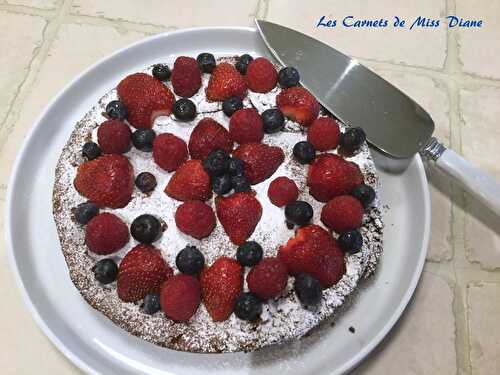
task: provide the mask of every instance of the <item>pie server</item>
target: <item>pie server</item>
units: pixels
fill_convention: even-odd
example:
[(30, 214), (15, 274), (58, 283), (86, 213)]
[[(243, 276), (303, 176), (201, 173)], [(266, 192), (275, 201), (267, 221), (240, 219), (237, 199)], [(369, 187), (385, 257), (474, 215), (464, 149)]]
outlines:
[(257, 27), (265, 43), (278, 62), (284, 66), (292, 66), (300, 70), (301, 84), (310, 91), (326, 109), (347, 125), (362, 127), (366, 134), (368, 142), (375, 148), (387, 156), (396, 159), (408, 159), (419, 153), (426, 159), (431, 160), (442, 170), (463, 184), (467, 189), (500, 216), (500, 184), (461, 156), (444, 146), (432, 135), (435, 126), (431, 117), (422, 107), (394, 86), (355, 60), (319, 41), (296, 31), (267, 21), (256, 20)]

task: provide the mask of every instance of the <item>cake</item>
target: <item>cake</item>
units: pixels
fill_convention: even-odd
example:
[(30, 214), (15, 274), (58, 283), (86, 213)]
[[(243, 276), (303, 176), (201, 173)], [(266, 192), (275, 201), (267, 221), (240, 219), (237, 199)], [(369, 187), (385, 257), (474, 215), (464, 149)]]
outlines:
[[(355, 290), (361, 280), (373, 274), (382, 253), (383, 226), (379, 198), (372, 195), (380, 189), (374, 164), (361, 130), (350, 130), (323, 109), (311, 95), (298, 84), (298, 72), (291, 68), (281, 69), (264, 58), (252, 58), (248, 56), (215, 58), (210, 54), (201, 54), (197, 60), (187, 57), (147, 67), (143, 72), (129, 75), (99, 100), (76, 125), (60, 156), (56, 169), (53, 196), (53, 211), (62, 250), (72, 281), (88, 304), (126, 331), (151, 343), (175, 350), (205, 353), (248, 351), (300, 338), (325, 319), (335, 319), (338, 309)], [(230, 145), (207, 146), (204, 137), (215, 123), (229, 130)], [(216, 171), (221, 159), (238, 161), (220, 173)], [(332, 183), (325, 176), (335, 172), (338, 163), (346, 166)], [(201, 264), (192, 256), (202, 253)], [(176, 260), (181, 249), (186, 257)], [(151, 127), (156, 140), (149, 139)]]

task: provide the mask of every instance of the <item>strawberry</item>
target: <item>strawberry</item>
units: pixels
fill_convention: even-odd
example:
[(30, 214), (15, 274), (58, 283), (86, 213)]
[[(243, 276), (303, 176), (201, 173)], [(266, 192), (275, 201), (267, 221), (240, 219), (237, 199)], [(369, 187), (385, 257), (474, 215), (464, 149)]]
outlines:
[(243, 143), (260, 142), (264, 137), (263, 126), (263, 122), (257, 110), (253, 108), (245, 108), (237, 111), (231, 116), (229, 124), (229, 133), (232, 140), (243, 145)]
[(108, 154), (121, 154), (126, 152), (130, 149), (131, 139), (131, 132), (129, 126), (122, 121), (118, 120), (107, 120), (98, 127), (97, 136), (99, 145), (103, 153)]
[(271, 146), (261, 143), (248, 143), (239, 146), (234, 152), (233, 155), (244, 162), (245, 168), (245, 175), (251, 184), (257, 184), (269, 178), (278, 168), (284, 160), (285, 156), (281, 148), (276, 146)]
[(201, 160), (188, 160), (179, 166), (179, 167), (169, 181), (164, 191), (169, 197), (182, 201), (197, 200), (201, 200), (203, 201), (211, 198), (212, 194), (210, 183), (210, 178), (203, 166)]
[(171, 114), (175, 98), (171, 91), (163, 84), (158, 80), (147, 74), (143, 73), (136, 73), (128, 76), (119, 83), (117, 87), (118, 96), (125, 105), (127, 109), (127, 119), (130, 124), (137, 128), (152, 128), (154, 120), (158, 116)]
[(168, 318), (177, 322), (187, 322), (196, 312), (200, 303), (201, 297), (201, 290), (199, 281), (193, 276), (183, 274), (179, 274), (171, 277), (164, 282), (161, 288), (160, 299), (161, 308)]
[(321, 213), (321, 221), (329, 228), (339, 233), (340, 233), (355, 229), (361, 226), (363, 217), (364, 209), (360, 201), (350, 195), (342, 195), (335, 197), (323, 206)]
[(233, 194), (227, 197), (219, 196), (215, 199), (217, 217), (231, 240), (235, 245), (240, 245), (251, 236), (262, 215), (262, 206), (252, 193), (241, 192)]
[(250, 291), (261, 299), (266, 300), (277, 297), (282, 293), (286, 286), (288, 277), (287, 273), (287, 269), (284, 263), (276, 257), (263, 258), (256, 266), (251, 269), (246, 278), (248, 287)]
[(225, 257), (220, 257), (210, 267), (202, 271), (200, 278), (202, 293), (202, 299), (209, 314), (214, 321), (223, 321), (229, 318), (233, 310), (237, 297), (241, 294), (243, 287), (243, 268), (236, 260)]
[(85, 229), (85, 242), (91, 252), (101, 255), (107, 255), (115, 252), (125, 246), (129, 239), (129, 230), (127, 225), (119, 218), (114, 214), (103, 212), (93, 217), (88, 223)]
[(156, 164), (166, 171), (169, 172), (175, 171), (188, 157), (187, 145), (181, 138), (169, 133), (163, 133), (155, 138), (153, 144), (153, 157)]
[(164, 281), (171, 277), (173, 273), (172, 269), (163, 258), (159, 250), (150, 245), (139, 244), (126, 254), (119, 266), (117, 281), (117, 292), (120, 299), (125, 302), (134, 302), (139, 300), (149, 293), (158, 293)]
[(309, 126), (318, 116), (320, 108), (318, 101), (311, 95), (309, 91), (302, 87), (292, 87), (284, 90), (276, 97), (276, 101), (277, 105), (284, 115), (294, 121), (295, 121), (304, 126)]
[(175, 60), (172, 72), (171, 79), (172, 84), (175, 94), (176, 94), (182, 97), (191, 97), (198, 91), (201, 86), (201, 72), (195, 59), (191, 57), (181, 56)]
[(129, 203), (131, 199), (134, 186), (134, 175), (133, 168), (127, 158), (121, 155), (110, 154), (101, 156), (96, 159), (82, 163), (78, 168), (74, 183), (76, 190), (86, 198), (100, 207), (119, 208), (125, 207)]
[(330, 287), (339, 281), (342, 277), (346, 269), (343, 254), (334, 238), (324, 229), (316, 225), (309, 225), (298, 229), (294, 237), (290, 238), (287, 243), (279, 248), (278, 253), (278, 257), (286, 266), (290, 275), (297, 275), (301, 273), (308, 273), (315, 278), (319, 280), (323, 287)]
[(231, 153), (233, 146), (233, 142), (230, 138), (229, 132), (224, 127), (214, 120), (210, 118), (205, 118), (200, 120), (192, 132), (190, 137), (188, 146), (191, 157), (197, 159), (204, 160), (211, 152), (219, 149), (223, 150), (227, 153)]
[(331, 149), (335, 149), (339, 145), (340, 133), (339, 126), (336, 120), (332, 118), (328, 117), (320, 117), (313, 121), (308, 130), (307, 140), (312, 144), (317, 151), (326, 151)]
[(297, 200), (299, 193), (297, 186), (294, 181), (289, 178), (281, 176), (277, 178), (270, 183), (268, 190), (268, 196), (271, 202), (278, 207), (282, 207), (288, 204)]
[(246, 78), (249, 89), (255, 92), (266, 93), (270, 91), (275, 87), (278, 80), (278, 74), (273, 64), (267, 59), (263, 57), (259, 57), (250, 62), (247, 68)]
[(216, 225), (215, 215), (211, 207), (204, 203), (199, 201), (188, 201), (180, 205), (177, 209), (175, 215), (175, 221), (177, 226), (180, 231), (197, 239), (201, 239), (207, 237), (212, 232)]
[(354, 187), (355, 187), (363, 182), (363, 176), (357, 164), (347, 161), (338, 155), (330, 154), (323, 154), (316, 157), (315, 161), (309, 167), (307, 184), (308, 184), (310, 194), (317, 200), (321, 202), (326, 202), (336, 196), (341, 195), (350, 194)]
[(207, 99), (210, 101), (222, 101), (231, 97), (238, 97), (242, 99), (245, 97), (247, 89), (247, 84), (242, 75), (238, 72), (234, 66), (228, 63), (222, 63), (217, 65), (211, 75), (206, 92)]

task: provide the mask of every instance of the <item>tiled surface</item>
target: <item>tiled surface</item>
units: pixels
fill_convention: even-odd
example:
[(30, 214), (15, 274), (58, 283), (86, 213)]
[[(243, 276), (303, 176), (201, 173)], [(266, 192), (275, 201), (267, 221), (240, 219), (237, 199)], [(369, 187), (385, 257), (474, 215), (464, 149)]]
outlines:
[[(393, 0), (374, 2), (355, 0), (349, 2), (312, 0), (308, 2), (279, 0), (171, 2), (152, 0), (147, 2), (82, 0), (0, 0), (0, 62), (3, 67), (0, 71), (0, 229), (3, 237), (3, 212), (8, 178), (17, 152), (35, 118), (50, 99), (71, 79), (99, 58), (156, 30), (205, 25), (251, 25), (254, 15), (283, 23), (319, 38), (350, 54), (357, 56), (395, 85), (414, 98), (430, 112), (436, 124), (436, 133), (442, 141), (499, 179), (500, 65), (496, 63), (499, 52), (500, 22), (498, 16), (499, 4), (493, 0), (474, 2), (463, 0), (426, 0), (419, 2), (400, 2)], [(470, 196), (461, 192), (449, 179), (429, 166), (427, 171), (433, 208), (431, 241), (425, 272), (414, 299), (403, 318), (392, 333), (368, 360), (356, 371), (361, 374), (500, 374), (498, 358), (500, 333), (496, 329), (500, 308), (498, 304), (500, 288), (500, 219)], [(4, 243), (0, 241), (0, 311), (2, 334), (0, 338), (0, 366), (2, 374), (69, 374), (78, 372), (48, 341), (38, 329), (21, 301), (6, 263)], [(396, 14), (411, 19), (417, 16), (442, 17), (448, 13), (485, 19), (485, 26), (480, 30), (419, 29), (410, 31), (376, 30), (315, 29), (314, 25), (321, 15), (339, 19), (351, 14), (359, 18), (391, 17)]]

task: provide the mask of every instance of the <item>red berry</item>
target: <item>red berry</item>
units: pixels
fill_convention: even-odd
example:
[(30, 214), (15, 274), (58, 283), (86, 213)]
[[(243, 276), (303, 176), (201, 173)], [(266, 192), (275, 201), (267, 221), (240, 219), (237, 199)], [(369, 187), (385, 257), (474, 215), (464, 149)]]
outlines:
[(271, 202), (278, 207), (282, 207), (288, 204), (297, 200), (299, 193), (298, 189), (294, 181), (289, 178), (281, 176), (273, 180), (269, 186), (268, 191), (268, 196)]
[(212, 232), (216, 225), (215, 215), (211, 207), (200, 201), (188, 201), (180, 205), (177, 209), (175, 215), (175, 222), (180, 231), (197, 239), (201, 239), (207, 237)]
[(232, 140), (238, 143), (243, 144), (243, 143), (260, 142), (264, 136), (262, 119), (257, 111), (253, 108), (245, 108), (237, 111), (231, 116), (229, 126), (229, 133)]
[(201, 297), (201, 290), (199, 281), (195, 277), (183, 274), (179, 274), (171, 277), (163, 283), (160, 296), (160, 302), (161, 308), (168, 318), (177, 322), (187, 322), (196, 312), (200, 303)]
[(186, 143), (178, 137), (169, 133), (163, 133), (156, 137), (153, 143), (153, 156), (154, 160), (160, 167), (168, 172), (175, 171), (188, 157), (188, 152)]
[(85, 233), (85, 242), (91, 252), (101, 255), (107, 255), (115, 252), (122, 248), (129, 240), (129, 233), (128, 226), (119, 218), (113, 214), (105, 212), (97, 215), (88, 222)]
[(245, 168), (244, 173), (251, 184), (256, 184), (265, 180), (274, 174), (284, 160), (285, 156), (283, 151), (280, 147), (267, 145), (262, 143), (248, 143), (240, 145), (234, 152), (233, 155), (244, 162)]
[(292, 87), (284, 90), (277, 96), (276, 101), (277, 105), (284, 115), (294, 121), (295, 121), (304, 126), (309, 126), (318, 116), (320, 108), (318, 101), (311, 95), (309, 91), (301, 87)]
[(238, 72), (234, 66), (228, 63), (222, 63), (217, 65), (211, 75), (206, 92), (207, 99), (210, 101), (223, 101), (231, 97), (238, 97), (243, 99), (246, 94), (247, 88), (247, 84), (242, 75)]
[(278, 297), (286, 287), (288, 278), (286, 265), (282, 261), (275, 257), (263, 258), (255, 267), (253, 267), (249, 272), (246, 279), (249, 290), (263, 300)]
[(172, 72), (171, 79), (172, 85), (176, 94), (183, 97), (191, 97), (198, 91), (201, 86), (201, 72), (199, 69), (197, 61), (193, 58), (184, 56), (180, 56), (175, 60)]
[(121, 154), (126, 152), (130, 149), (131, 137), (131, 132), (129, 127), (123, 122), (119, 120), (107, 120), (101, 124), (98, 128), (97, 134), (99, 146), (100, 146), (103, 153), (108, 154)]
[(355, 198), (349, 195), (342, 195), (334, 198), (324, 205), (321, 212), (321, 221), (329, 228), (339, 233), (341, 233), (361, 227), (364, 211), (362, 204)]
[(274, 66), (270, 61), (263, 57), (259, 57), (250, 62), (247, 68), (246, 78), (247, 80), (248, 86), (252, 91), (261, 93), (265, 93), (271, 91), (275, 87), (278, 80), (278, 74)]
[(339, 126), (336, 120), (329, 117), (320, 117), (315, 120), (310, 126), (308, 130), (308, 134), (307, 138), (309, 142), (313, 145), (316, 151), (326, 151), (331, 149), (335, 149), (339, 145), (340, 133)]
[(221, 124), (210, 118), (204, 118), (196, 125), (191, 134), (188, 146), (190, 155), (194, 159), (204, 160), (211, 152), (219, 149), (229, 153), (232, 151), (233, 146), (233, 142), (230, 137), (229, 133)]
[(201, 160), (188, 160), (181, 165), (179, 167), (169, 181), (164, 191), (170, 197), (181, 201), (200, 200), (204, 201), (212, 197), (212, 192), (210, 182), (210, 178), (203, 166)]

